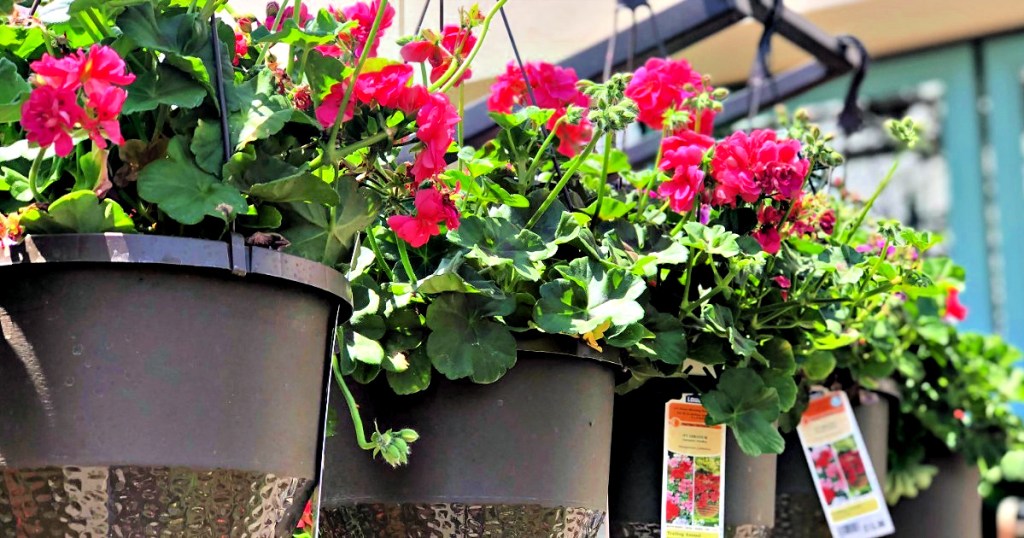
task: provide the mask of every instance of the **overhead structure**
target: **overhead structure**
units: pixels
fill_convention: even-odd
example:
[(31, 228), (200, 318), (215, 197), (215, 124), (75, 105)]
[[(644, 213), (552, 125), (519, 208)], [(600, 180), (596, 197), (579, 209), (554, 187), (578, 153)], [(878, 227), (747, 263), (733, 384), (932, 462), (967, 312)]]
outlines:
[[(731, 94), (724, 103), (724, 109), (716, 117), (716, 124), (726, 124), (787, 99), (849, 72), (863, 69), (869, 59), (863, 48), (852, 36), (831, 36), (797, 13), (785, 7), (782, 0), (682, 0), (676, 4), (636, 24), (633, 28), (614, 33), (607, 42), (598, 43), (558, 63), (563, 66), (573, 68), (582, 79), (599, 79), (610, 65), (612, 71), (621, 71), (631, 65), (638, 65), (651, 57), (675, 53), (750, 17), (764, 25), (765, 31), (758, 57), (762, 64), (760, 68), (755, 65), (751, 85)], [(763, 64), (771, 35), (780, 35), (812, 56), (814, 60), (803, 66), (772, 76), (768, 75)], [(493, 136), (496, 127), (487, 114), (486, 100), (481, 99), (466, 108), (465, 122), (466, 143), (477, 145)], [(641, 162), (652, 159), (656, 153), (658, 137), (652, 137), (626, 149), (632, 161)], [(648, 5), (642, 0), (619, 0), (620, 7), (632, 10)]]

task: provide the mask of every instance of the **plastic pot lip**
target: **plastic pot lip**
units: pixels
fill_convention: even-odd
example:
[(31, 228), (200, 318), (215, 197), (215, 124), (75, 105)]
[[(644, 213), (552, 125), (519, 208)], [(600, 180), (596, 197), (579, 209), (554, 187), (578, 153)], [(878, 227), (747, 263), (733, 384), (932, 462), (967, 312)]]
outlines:
[(552, 335), (530, 331), (522, 334), (516, 335), (517, 349), (521, 351), (586, 359), (612, 366), (622, 367), (621, 353), (618, 349), (608, 345), (604, 345), (604, 351), (599, 351), (590, 347), (580, 340), (565, 335)]
[(219, 270), (242, 277), (252, 274), (294, 282), (327, 294), (335, 302), (349, 309), (352, 303), (352, 294), (348, 281), (341, 273), (323, 264), (296, 256), (260, 247), (233, 245), (229, 242), (169, 236), (113, 233), (90, 234), (54, 234), (28, 235), (21, 244), (11, 246), (0, 252), (0, 267), (40, 263), (79, 264), (142, 264)]

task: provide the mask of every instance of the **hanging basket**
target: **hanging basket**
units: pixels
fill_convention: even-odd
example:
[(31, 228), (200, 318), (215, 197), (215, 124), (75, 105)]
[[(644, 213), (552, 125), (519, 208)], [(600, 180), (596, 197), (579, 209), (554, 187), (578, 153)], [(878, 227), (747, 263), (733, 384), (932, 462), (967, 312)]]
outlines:
[[(324, 483), (321, 489), (320, 533), (321, 537), (403, 537), (407, 536), (595, 538), (605, 519), (615, 362), (611, 355), (597, 355), (574, 340), (545, 340), (521, 341), (516, 365), (501, 380), (489, 385), (447, 380), (435, 374), (427, 391), (410, 396), (396, 396), (384, 380), (352, 388), (365, 417), (374, 417), (379, 424), (414, 428), (420, 435), (408, 465), (394, 470), (356, 447), (351, 421), (339, 420), (338, 434), (326, 441)], [(344, 403), (339, 396), (331, 403), (341, 416), (347, 416)]]
[(317, 480), (327, 358), (334, 326), (350, 314), (348, 285), (340, 274), (318, 263), (267, 250), (212, 241), (140, 235), (101, 234), (30, 237), (4, 254), (0, 267), (5, 284), (0, 290), (0, 447), (0, 536), (290, 536)]

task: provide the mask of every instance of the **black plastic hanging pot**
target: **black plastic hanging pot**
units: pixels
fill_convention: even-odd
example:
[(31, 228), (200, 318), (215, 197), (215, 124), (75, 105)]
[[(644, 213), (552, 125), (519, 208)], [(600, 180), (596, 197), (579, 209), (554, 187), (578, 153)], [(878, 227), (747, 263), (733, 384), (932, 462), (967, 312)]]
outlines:
[[(612, 450), (612, 467), (609, 496), (610, 537), (615, 538), (659, 538), (662, 506), (662, 483), (665, 407), (667, 401), (679, 398), (688, 388), (677, 380), (654, 379), (635, 390), (616, 398)], [(742, 452), (729, 431), (726, 442), (724, 515), (727, 537), (768, 537), (774, 524), (774, 503), (776, 460), (775, 455), (748, 456)]]
[[(818, 538), (831, 536), (827, 520), (821, 506), (817, 491), (796, 432), (786, 435), (786, 449), (779, 457), (779, 464), (776, 497), (776, 531), (784, 536), (795, 538)], [(884, 486), (887, 473), (888, 445), (891, 415), (897, 407), (895, 394), (888, 392), (873, 392), (862, 390), (860, 401), (853, 405), (853, 410), (879, 483)]]
[(902, 538), (932, 538), (937, 537), (980, 538), (982, 534), (982, 499), (978, 491), (980, 476), (978, 468), (970, 464), (962, 455), (946, 454), (940, 457), (929, 458), (925, 463), (939, 467), (930, 488), (920, 492), (916, 498), (902, 500), (890, 509), (897, 531), (895, 536)]
[(290, 536), (318, 478), (328, 352), (335, 323), (350, 315), (350, 293), (345, 279), (334, 270), (308, 260), (242, 244), (156, 236), (97, 234), (29, 237), (0, 258), (0, 330), (0, 536)]
[[(408, 465), (394, 470), (357, 447), (350, 420), (339, 419), (337, 434), (326, 441), (324, 479), (320, 495), (320, 536), (325, 537), (541, 537), (590, 538), (596, 536), (604, 520), (607, 499), (615, 362), (613, 355), (597, 355), (574, 340), (541, 339), (521, 342), (516, 364), (500, 381), (487, 385), (448, 380), (436, 374), (427, 390), (411, 396), (396, 396), (382, 379), (365, 386), (350, 385), (364, 415), (376, 419), (382, 426), (411, 427), (419, 433)], [(348, 417), (344, 401), (336, 391), (330, 404), (342, 416)]]

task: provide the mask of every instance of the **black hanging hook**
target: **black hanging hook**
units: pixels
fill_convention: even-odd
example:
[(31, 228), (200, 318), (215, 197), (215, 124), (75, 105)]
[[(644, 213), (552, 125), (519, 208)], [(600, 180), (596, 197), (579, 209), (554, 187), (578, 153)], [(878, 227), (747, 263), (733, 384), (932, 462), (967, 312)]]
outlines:
[(422, 29), (430, 4), (430, 0), (426, 0), (418, 21), (414, 35), (419, 35)]
[(767, 80), (771, 85), (773, 94), (777, 94), (775, 82), (768, 63), (771, 52), (771, 45), (772, 39), (778, 28), (778, 22), (784, 9), (783, 0), (774, 0), (764, 23), (764, 29), (758, 44), (755, 59), (748, 82), (751, 92), (750, 106), (748, 110), (748, 119), (752, 119), (760, 110), (761, 100), (761, 88)]
[(863, 124), (863, 113), (858, 104), (858, 99), (861, 87), (869, 66), (870, 57), (863, 43), (855, 37), (850, 35), (843, 35), (838, 37), (839, 41), (845, 46), (855, 47), (861, 55), (861, 61), (853, 75), (844, 103), (844, 107), (839, 116), (839, 124), (845, 134), (849, 135), (860, 129)]

